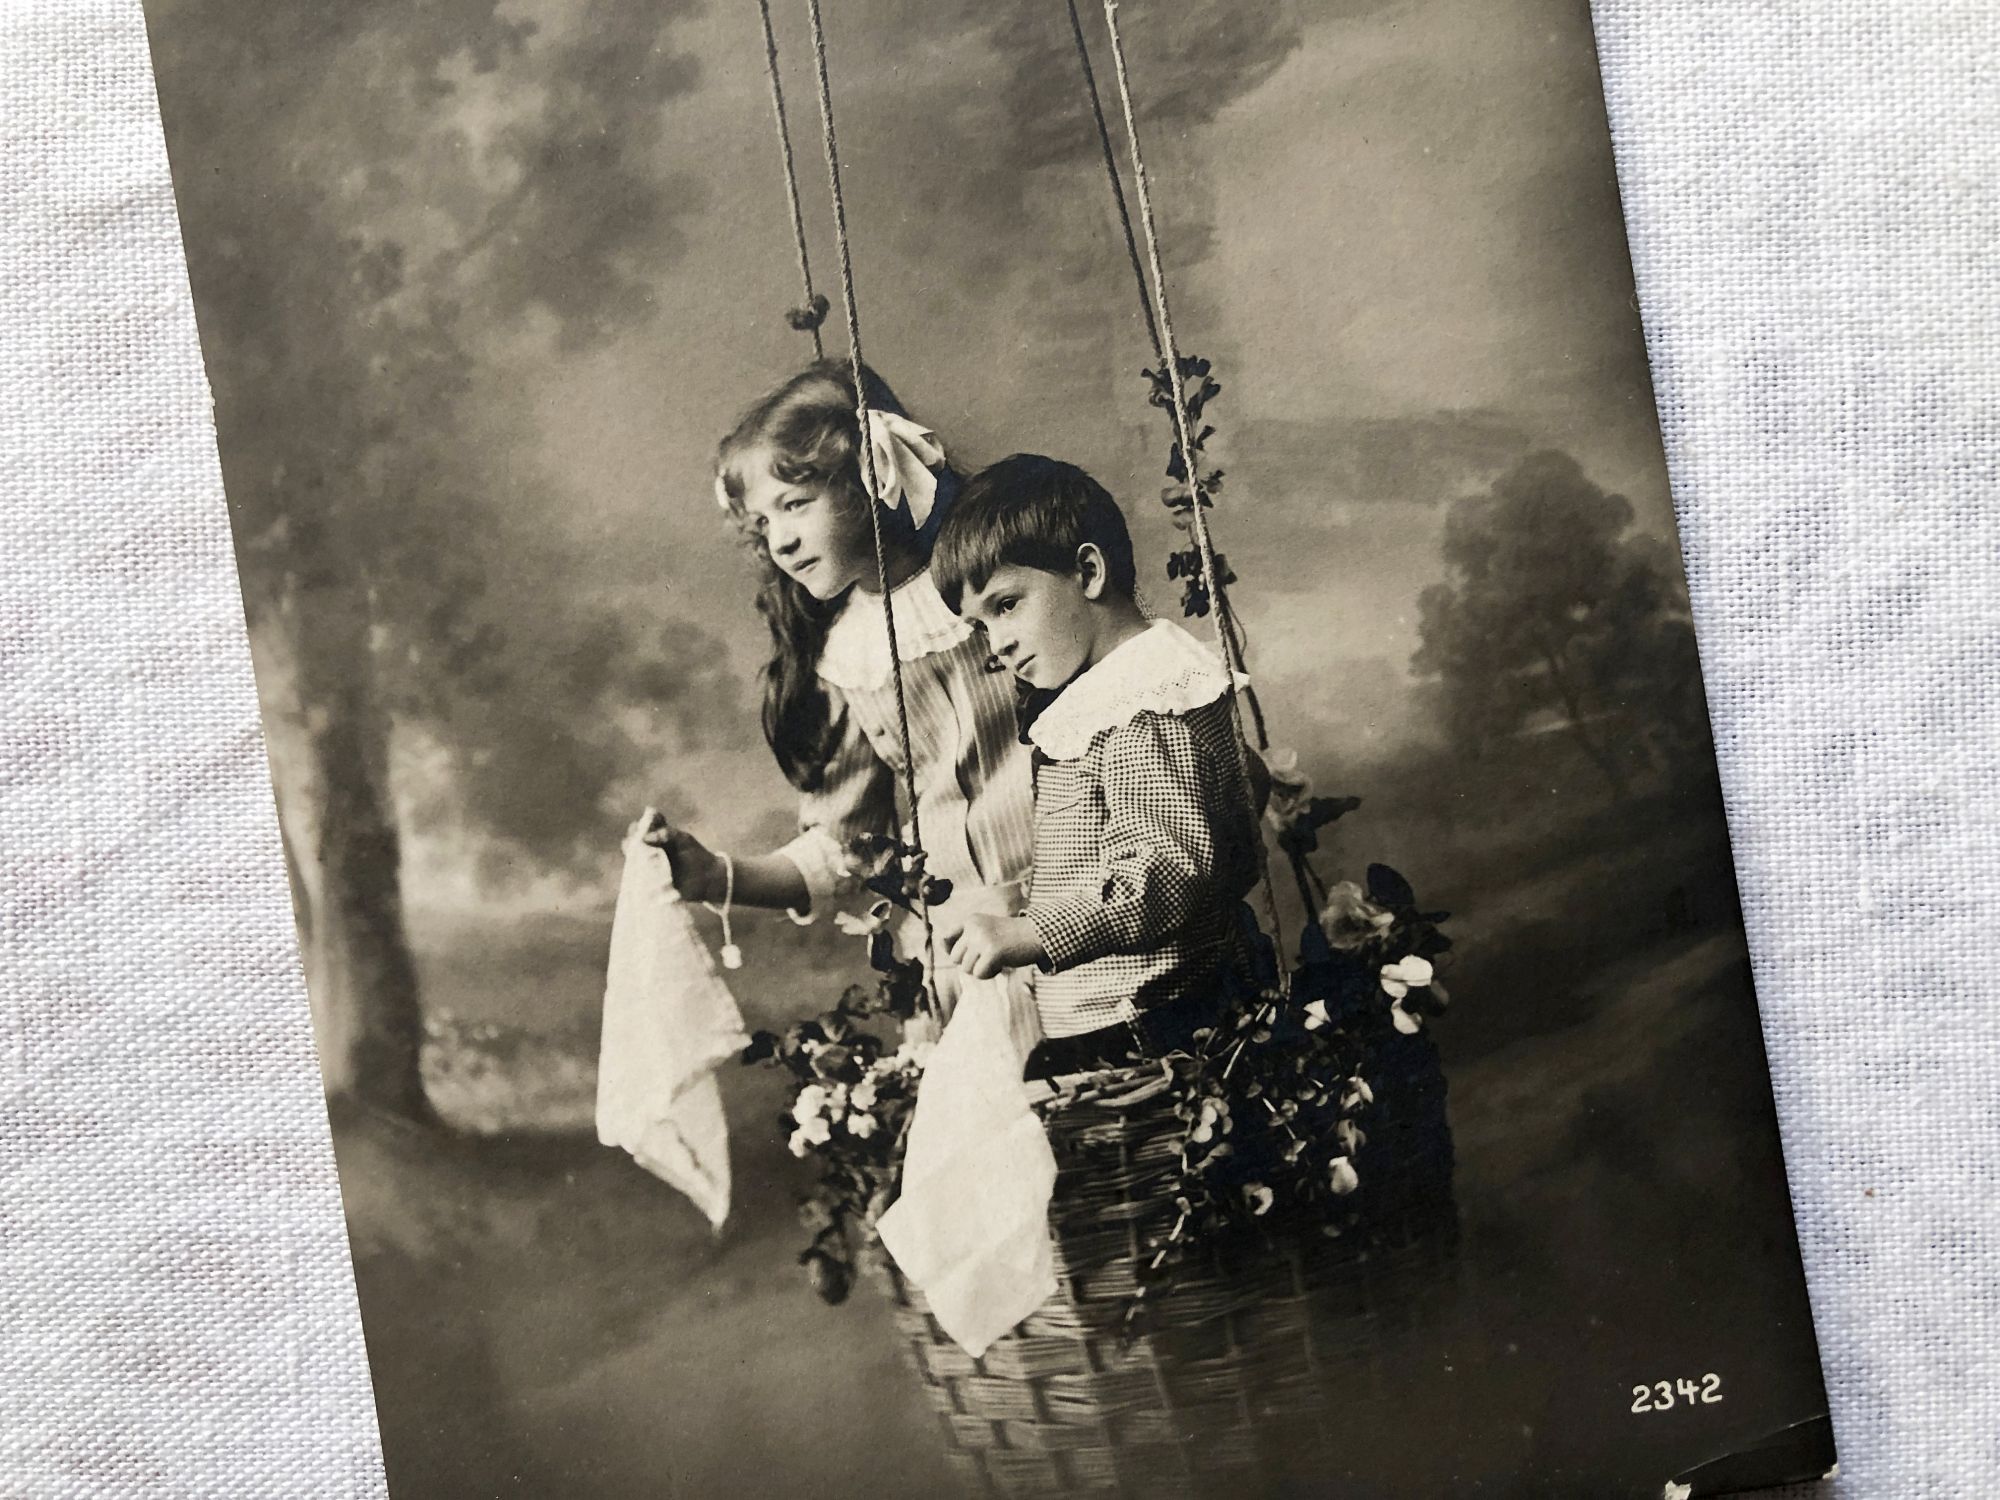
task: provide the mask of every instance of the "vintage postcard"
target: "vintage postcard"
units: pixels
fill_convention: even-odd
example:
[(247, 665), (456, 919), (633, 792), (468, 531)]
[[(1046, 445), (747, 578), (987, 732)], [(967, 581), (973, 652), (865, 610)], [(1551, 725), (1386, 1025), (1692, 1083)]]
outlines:
[(1690, 1497), (1817, 1479), (1834, 1463), (1586, 0), (424, 0), (145, 0), (394, 1496), (1084, 1495)]

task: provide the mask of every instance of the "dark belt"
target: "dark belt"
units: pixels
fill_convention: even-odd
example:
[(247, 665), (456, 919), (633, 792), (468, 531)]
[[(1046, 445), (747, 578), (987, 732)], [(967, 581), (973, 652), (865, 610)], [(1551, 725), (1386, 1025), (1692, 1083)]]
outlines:
[(1075, 1035), (1043, 1039), (1030, 1054), (1023, 1070), (1027, 1079), (1046, 1079), (1154, 1059), (1191, 1044), (1193, 1032), (1216, 1020), (1220, 996), (1209, 993), (1197, 993), (1142, 1011), (1132, 1022), (1120, 1022)]

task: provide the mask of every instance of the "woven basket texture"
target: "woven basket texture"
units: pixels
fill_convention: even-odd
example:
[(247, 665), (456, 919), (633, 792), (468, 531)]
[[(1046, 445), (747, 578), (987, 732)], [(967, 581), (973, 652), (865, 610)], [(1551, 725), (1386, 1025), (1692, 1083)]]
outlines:
[(1427, 1037), (1396, 1038), (1378, 1051), (1368, 1143), (1358, 1156), (1360, 1224), (1333, 1239), (1312, 1225), (1290, 1226), (1266, 1239), (1192, 1255), (1130, 1333), (1125, 1319), (1152, 1239), (1174, 1212), (1164, 1189), (1184, 1129), (1166, 1093), (1123, 1107), (1104, 1100), (1055, 1100), (1043, 1110), (1060, 1166), (1051, 1217), (1060, 1287), (1049, 1302), (975, 1361), (943, 1334), (915, 1289), (877, 1252), (862, 1259), (891, 1300), (912, 1363), (941, 1422), (950, 1459), (974, 1495), (1202, 1497), (1321, 1493), (1346, 1435), (1386, 1418), (1408, 1399), (1378, 1355), (1449, 1292), (1456, 1278), (1457, 1218), (1451, 1194), (1452, 1153), (1437, 1055)]

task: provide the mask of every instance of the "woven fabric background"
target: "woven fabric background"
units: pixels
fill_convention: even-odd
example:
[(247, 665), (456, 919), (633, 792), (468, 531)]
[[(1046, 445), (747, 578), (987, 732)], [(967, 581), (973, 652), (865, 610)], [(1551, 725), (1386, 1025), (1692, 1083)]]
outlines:
[[(2000, 822), (2000, 266), (2000, 9), (1987, 0), (1597, 0), (1607, 81), (1804, 1244), (1844, 1458), (1839, 1500), (1986, 1495), (2000, 1470)], [(137, 0), (0, 0), (0, 1053), (0, 1496), (375, 1497), (383, 1492), (365, 1363), (253, 695), (204, 385)]]

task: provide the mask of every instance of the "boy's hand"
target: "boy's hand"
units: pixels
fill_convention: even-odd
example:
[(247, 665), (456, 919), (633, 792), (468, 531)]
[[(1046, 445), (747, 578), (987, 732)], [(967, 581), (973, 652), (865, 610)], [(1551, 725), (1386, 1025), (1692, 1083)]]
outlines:
[(1032, 923), (1027, 918), (973, 915), (957, 931), (946, 934), (947, 954), (955, 965), (974, 978), (987, 979), (1007, 968), (1038, 964), (1045, 958), (1041, 942)]

